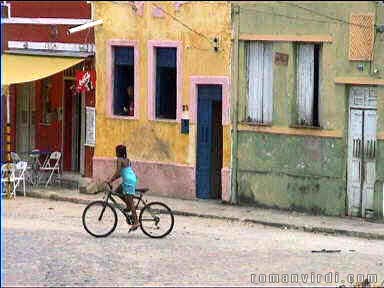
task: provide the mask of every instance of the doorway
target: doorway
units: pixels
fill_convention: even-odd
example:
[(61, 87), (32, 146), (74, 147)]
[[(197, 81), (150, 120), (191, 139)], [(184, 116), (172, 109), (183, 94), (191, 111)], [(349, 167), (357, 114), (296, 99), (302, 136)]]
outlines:
[(81, 150), (81, 136), (82, 128), (81, 130), (82, 116), (82, 97), (81, 93), (76, 92), (75, 87), (75, 81), (66, 79), (64, 86), (65, 91), (64, 96), (64, 118), (63, 161), (63, 165), (64, 171), (80, 172)]
[(221, 199), (221, 173), (223, 158), (222, 109), (222, 85), (197, 85), (197, 91), (198, 98), (197, 109), (197, 151), (196, 184), (197, 197), (204, 199)]
[(348, 141), (348, 181), (347, 185), (348, 207), (348, 215), (352, 216), (365, 217), (370, 218), (374, 216), (374, 186), (376, 179), (376, 149), (377, 145), (376, 140), (376, 128), (377, 118), (376, 105), (377, 103), (375, 87), (365, 86), (351, 86), (349, 96), (349, 118)]
[(21, 84), (17, 86), (17, 95), (16, 100), (17, 104), (16, 113), (16, 129), (17, 133), (16, 142), (16, 151), (22, 158), (26, 158), (33, 149), (35, 149), (36, 122), (35, 88), (34, 82), (30, 82), (32, 83)]

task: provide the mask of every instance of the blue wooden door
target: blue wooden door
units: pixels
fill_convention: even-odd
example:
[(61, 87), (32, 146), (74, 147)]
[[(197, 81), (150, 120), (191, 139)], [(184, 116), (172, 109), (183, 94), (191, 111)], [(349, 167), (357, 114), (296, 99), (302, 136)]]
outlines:
[(198, 93), (197, 138), (197, 190), (197, 198), (207, 199), (212, 198), (212, 159), (212, 141), (213, 143), (212, 134), (212, 114), (213, 100), (221, 100), (221, 86), (217, 85), (198, 85)]

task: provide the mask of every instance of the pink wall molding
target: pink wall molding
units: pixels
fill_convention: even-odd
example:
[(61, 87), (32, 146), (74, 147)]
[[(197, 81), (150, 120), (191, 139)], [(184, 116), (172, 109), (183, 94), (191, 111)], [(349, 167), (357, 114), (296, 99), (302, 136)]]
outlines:
[(197, 97), (198, 99), (197, 91), (198, 93), (197, 85), (210, 84), (215, 84), (222, 85), (222, 125), (230, 125), (230, 82), (229, 77), (225, 76), (191, 76), (190, 79), (191, 86), (190, 87), (190, 122), (196, 125), (197, 119)]
[[(176, 118), (177, 116), (176, 122), (180, 122), (182, 111), (182, 77), (183, 73), (182, 68), (182, 58), (183, 54), (181, 41), (157, 40), (149, 40), (148, 43), (148, 120), (157, 120), (155, 116), (155, 79), (156, 79), (155, 74), (156, 69), (155, 68), (156, 63), (155, 54), (155, 47), (173, 47), (177, 48), (177, 83)], [(160, 120), (165, 121), (175, 122), (175, 120)]]
[(175, 1), (174, 6), (176, 11), (179, 11), (181, 6), (189, 1)]
[(227, 167), (225, 167), (221, 169), (221, 174), (222, 192), (222, 201), (226, 202), (230, 202), (230, 198), (231, 180), (231, 169)]
[[(194, 166), (175, 163), (168, 163), (149, 161), (133, 160), (132, 163), (133, 168), (139, 179), (138, 187), (147, 187), (151, 189), (150, 193), (154, 195), (174, 197), (182, 199), (196, 199), (196, 193), (195, 170)], [(116, 168), (116, 162), (115, 158), (109, 157), (93, 157), (93, 178), (96, 182), (100, 182), (104, 181), (112, 175)]]
[[(107, 116), (111, 118), (124, 119), (139, 119), (139, 93), (140, 89), (139, 84), (139, 57), (138, 40), (113, 39), (107, 40), (107, 78), (106, 76), (107, 84), (107, 100), (106, 102)], [(134, 71), (135, 75), (134, 84), (134, 116), (121, 116), (113, 115), (113, 111), (112, 109), (113, 105), (114, 73), (114, 60), (113, 47), (117, 46), (130, 46), (134, 48)]]

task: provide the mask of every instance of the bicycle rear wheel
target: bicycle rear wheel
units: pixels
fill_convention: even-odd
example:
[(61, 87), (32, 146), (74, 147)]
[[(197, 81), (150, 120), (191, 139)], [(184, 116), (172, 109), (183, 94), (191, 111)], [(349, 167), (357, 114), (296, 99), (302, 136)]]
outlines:
[(151, 202), (144, 206), (140, 213), (139, 219), (141, 230), (142, 228), (143, 233), (152, 238), (160, 238), (164, 237), (169, 234), (172, 230), (174, 225), (174, 217), (172, 212), (170, 208), (164, 204), (160, 202)]
[(88, 233), (95, 237), (106, 237), (112, 233), (115, 229), (117, 225), (117, 214), (114, 207), (110, 204), (103, 201), (94, 201), (87, 206), (84, 210), (82, 217), (83, 226)]

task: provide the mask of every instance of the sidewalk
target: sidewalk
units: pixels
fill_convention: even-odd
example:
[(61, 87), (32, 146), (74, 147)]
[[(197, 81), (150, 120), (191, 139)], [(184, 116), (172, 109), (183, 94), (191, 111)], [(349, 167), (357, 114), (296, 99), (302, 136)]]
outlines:
[[(252, 207), (230, 205), (211, 200), (186, 200), (148, 195), (144, 196), (149, 202), (154, 201), (160, 201), (166, 203), (173, 211), (175, 215), (194, 216), (200, 217), (222, 219), (252, 223), (260, 224), (285, 229), (294, 229), (309, 232), (340, 234), (353, 237), (384, 240), (384, 222), (372, 222), (358, 218), (349, 218), (322, 216), (315, 216), (302, 213)], [(76, 190), (60, 189), (55, 190), (45, 189), (36, 189), (30, 192), (27, 192), (27, 196), (31, 197), (48, 199), (60, 201), (65, 201), (82, 204), (86, 204), (94, 200), (98, 200), (103, 197), (103, 193), (94, 195), (80, 193)]]

